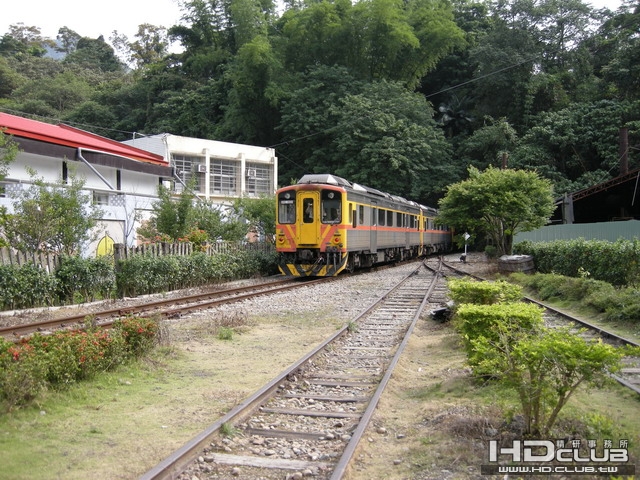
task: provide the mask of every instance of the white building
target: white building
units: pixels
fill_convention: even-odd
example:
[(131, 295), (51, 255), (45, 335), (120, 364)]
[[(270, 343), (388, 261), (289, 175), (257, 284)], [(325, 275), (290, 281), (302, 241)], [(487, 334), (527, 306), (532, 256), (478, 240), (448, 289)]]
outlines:
[(177, 192), (195, 178), (195, 192), (202, 198), (218, 204), (227, 204), (230, 199), (246, 196), (274, 195), (277, 185), (277, 159), (274, 149), (247, 145), (178, 136), (166, 133), (159, 135), (138, 137), (124, 143), (162, 156), (174, 168), (177, 179)]
[(0, 112), (0, 130), (12, 137), (21, 150), (12, 164), (0, 190), (0, 205), (5, 205), (12, 212), (12, 192), (30, 188), (33, 180), (26, 169), (36, 170), (37, 177), (48, 183), (65, 182), (71, 173), (85, 181), (84, 191), (103, 212), (98, 228), (99, 241), (92, 245), (88, 245), (83, 253), (87, 255), (95, 254), (98, 250), (108, 251), (113, 243), (135, 244), (136, 232), (141, 220), (149, 217), (153, 203), (157, 198), (157, 190), (159, 185), (172, 179), (173, 171), (163, 157), (88, 132), (64, 125), (53, 125)]
[(85, 180), (85, 190), (104, 213), (99, 225), (99, 242), (88, 246), (84, 253), (89, 256), (107, 249), (114, 243), (136, 244), (136, 232), (142, 221), (150, 217), (159, 185), (177, 185), (179, 192), (192, 178), (196, 178), (196, 190), (200, 197), (222, 204), (235, 197), (267, 195), (275, 194), (277, 178), (277, 162), (274, 149), (183, 137), (167, 134), (141, 138), (121, 143), (64, 125), (53, 125), (0, 112), (0, 130), (12, 136), (21, 150), (15, 161), (10, 165), (7, 177), (0, 185), (0, 204), (12, 209), (11, 191), (30, 188), (32, 180), (26, 167), (36, 170), (38, 177), (51, 184), (66, 180), (71, 172)]

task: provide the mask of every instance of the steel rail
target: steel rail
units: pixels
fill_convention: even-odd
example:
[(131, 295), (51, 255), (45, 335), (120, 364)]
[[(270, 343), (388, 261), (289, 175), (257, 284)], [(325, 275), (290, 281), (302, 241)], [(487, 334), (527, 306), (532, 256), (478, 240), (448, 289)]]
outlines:
[[(172, 316), (207, 308), (224, 303), (231, 303), (256, 296), (269, 294), (313, 284), (327, 279), (322, 278), (300, 282), (287, 279), (269, 283), (226, 289), (176, 298), (153, 301), (125, 307), (114, 308), (92, 313), (86, 313), (48, 320), (4, 327), (0, 327), (0, 336), (18, 338), (31, 333), (48, 329), (61, 329), (80, 324), (88, 317), (92, 318), (94, 323), (101, 327), (111, 326), (116, 319), (133, 315), (139, 316), (152, 311), (153, 315)], [(193, 304), (166, 310), (160, 310), (164, 305), (186, 304)], [(247, 291), (251, 293), (235, 295), (237, 293)]]
[(347, 472), (348, 467), (360, 441), (366, 430), (382, 395), (409, 340), (417, 322), (419, 319), (437, 283), (438, 279), (441, 274), (440, 269), (442, 265), (442, 260), (440, 260), (440, 268), (435, 273), (431, 283), (405, 334), (392, 359), (387, 368), (385, 373), (352, 435), (340, 459), (334, 468), (332, 473), (331, 480), (341, 480)]
[[(585, 320), (574, 316), (540, 301), (527, 296), (523, 296), (524, 301), (535, 304), (556, 315), (563, 318), (568, 321), (578, 324), (594, 331), (602, 337), (613, 341), (618, 344), (635, 347), (640, 347), (639, 343), (616, 334)], [(622, 385), (639, 394), (640, 394), (640, 387), (615, 374), (608, 375)], [(455, 271), (483, 281), (489, 281), (485, 278), (467, 273), (448, 264), (444, 264), (449, 268)]]
[[(197, 457), (198, 453), (204, 449), (214, 436), (225, 424), (241, 422), (268, 399), (277, 390), (281, 383), (322, 352), (330, 345), (349, 331), (349, 322), (340, 329), (298, 360), (291, 365), (272, 380), (194, 437), (155, 466), (139, 477), (139, 480), (175, 480)], [(391, 294), (396, 290), (408, 279), (419, 271), (424, 265), (420, 264), (417, 268), (407, 275), (399, 282), (385, 292), (351, 321), (356, 322), (371, 312)]]

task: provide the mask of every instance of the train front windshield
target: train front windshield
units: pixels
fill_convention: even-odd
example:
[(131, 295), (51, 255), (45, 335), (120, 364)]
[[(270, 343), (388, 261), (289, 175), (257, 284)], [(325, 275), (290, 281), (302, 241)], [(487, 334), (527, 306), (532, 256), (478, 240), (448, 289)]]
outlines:
[(341, 213), (341, 193), (330, 190), (326, 190), (322, 192), (321, 203), (322, 223), (340, 223), (342, 218)]
[(279, 195), (278, 202), (278, 222), (282, 224), (291, 224), (295, 223), (296, 214), (295, 201), (295, 192), (284, 192)]

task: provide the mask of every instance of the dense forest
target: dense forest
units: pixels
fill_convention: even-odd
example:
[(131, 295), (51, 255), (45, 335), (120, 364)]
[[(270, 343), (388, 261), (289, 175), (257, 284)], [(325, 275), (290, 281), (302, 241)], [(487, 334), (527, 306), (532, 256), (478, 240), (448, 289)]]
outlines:
[[(182, 24), (165, 28), (143, 23), (133, 39), (116, 33), (107, 41), (102, 37), (91, 39), (62, 25), (55, 39), (42, 37), (38, 26), (15, 24), (0, 38), (0, 111), (55, 123), (62, 122), (120, 141), (138, 134), (168, 133), (276, 148), (281, 186), (306, 173), (326, 172), (431, 205), (441, 198), (447, 185), (466, 178), (469, 165), (481, 169), (491, 165), (535, 170), (552, 181), (557, 195), (587, 187), (618, 175), (620, 128), (628, 128), (630, 169), (640, 166), (640, 7), (636, 1), (626, 0), (618, 11), (594, 9), (581, 0), (285, 0), (284, 9), (271, 0), (185, 0)], [(180, 45), (179, 54), (169, 51), (170, 44)]]

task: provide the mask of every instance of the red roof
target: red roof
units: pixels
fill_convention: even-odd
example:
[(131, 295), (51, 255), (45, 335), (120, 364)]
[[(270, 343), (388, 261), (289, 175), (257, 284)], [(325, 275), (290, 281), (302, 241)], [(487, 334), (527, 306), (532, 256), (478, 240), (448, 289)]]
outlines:
[(0, 128), (10, 135), (32, 139), (54, 144), (103, 152), (157, 165), (168, 166), (168, 162), (162, 156), (140, 149), (63, 124), (54, 125), (4, 113), (0, 112)]

